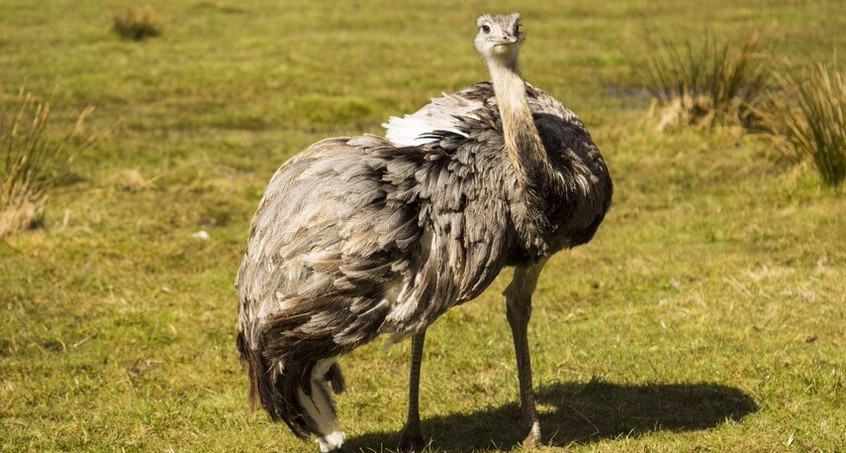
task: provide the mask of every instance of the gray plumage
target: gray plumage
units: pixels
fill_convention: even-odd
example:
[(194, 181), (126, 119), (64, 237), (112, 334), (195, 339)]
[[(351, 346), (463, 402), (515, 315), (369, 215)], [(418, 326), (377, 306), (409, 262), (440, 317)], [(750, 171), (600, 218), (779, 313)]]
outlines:
[[(314, 144), (281, 166), (269, 183), (254, 218), (236, 282), (240, 303), (238, 345), (249, 372), (251, 402), (261, 404), (273, 419), (282, 420), (300, 437), (315, 435), (323, 452), (339, 447), (343, 441), (330, 393), (344, 388), (336, 358), (386, 332), (395, 340), (416, 336), (409, 415), (401, 446), (406, 451), (421, 448), (416, 390), (423, 334), (427, 326), (449, 308), (478, 296), (505, 266), (516, 266), (515, 279), (506, 294), (518, 355), (525, 424), (539, 438), (530, 385), (526, 391), (527, 353), (517, 340), (526, 333), (512, 323), (514, 305), (528, 305), (541, 264), (556, 251), (590, 241), (610, 203), (612, 186), (603, 160), (579, 118), (543, 91), (522, 82), (516, 74), (516, 57), (521, 41), (516, 15), (479, 17), (476, 46), (490, 68), (493, 83), (483, 82), (437, 99), (417, 113), (389, 120), (387, 138), (369, 136), (329, 138)], [(506, 43), (481, 40), (493, 30)], [(499, 70), (491, 60), (504, 62)]]

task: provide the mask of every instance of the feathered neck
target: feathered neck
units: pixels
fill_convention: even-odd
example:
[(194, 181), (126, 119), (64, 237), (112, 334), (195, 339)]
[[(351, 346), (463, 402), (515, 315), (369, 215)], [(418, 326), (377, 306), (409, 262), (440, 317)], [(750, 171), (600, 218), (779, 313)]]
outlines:
[(543, 185), (551, 175), (552, 169), (547, 159), (546, 152), (533, 119), (526, 95), (525, 83), (520, 75), (515, 55), (515, 59), (502, 60), (494, 58), (487, 61), (492, 83), (502, 122), (505, 146), (521, 187), (536, 189)]

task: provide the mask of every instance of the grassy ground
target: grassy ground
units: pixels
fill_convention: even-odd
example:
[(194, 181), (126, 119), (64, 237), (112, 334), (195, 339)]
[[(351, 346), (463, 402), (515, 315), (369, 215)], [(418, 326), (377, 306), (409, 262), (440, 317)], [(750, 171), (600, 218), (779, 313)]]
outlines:
[[(387, 115), (413, 111), (430, 97), (486, 77), (470, 43), (475, 14), (492, 9), (486, 2), (346, 2), (331, 4), (268, 1), (234, 2), (196, 1), (152, 2), (166, 21), (163, 36), (139, 43), (120, 39), (109, 31), (109, 14), (133, 2), (20, 1), (0, 1), (0, 102), (9, 105), (22, 82), (45, 97), (59, 79), (58, 115), (68, 119), (91, 102), (98, 107), (87, 126), (112, 133), (99, 147), (75, 156), (76, 182), (58, 187), (51, 196), (44, 227), (0, 242), (0, 451), (23, 451), (317, 451), (262, 415), (250, 416), (244, 400), (246, 384), (235, 353), (236, 301), (232, 284), (252, 213), (269, 176), (282, 161), (309, 143), (326, 136), (378, 131)], [(496, 11), (522, 10), (529, 37), (523, 54), (524, 75), (581, 114), (605, 154), (616, 183), (615, 205), (593, 243), (554, 258), (539, 283), (530, 333), (546, 446), (538, 451), (827, 451), (842, 451), (846, 438), (843, 385), (846, 360), (846, 207), (842, 195), (819, 189), (811, 171), (775, 166), (762, 144), (730, 128), (652, 133), (638, 71), (648, 57), (643, 30), (657, 27), (671, 40), (710, 30), (727, 39), (744, 39), (752, 29), (764, 30), (763, 48), (780, 58), (803, 64), (846, 48), (846, 4), (823, 1), (611, 1), (603, 2), (499, 2)], [(431, 451), (510, 451), (517, 447), (519, 416), (513, 354), (500, 293), (505, 277), (477, 300), (449, 312), (429, 330), (422, 382), (423, 428), (433, 439)], [(342, 359), (350, 389), (338, 400), (351, 451), (391, 451), (403, 421), (408, 345), (371, 344)], [(208, 241), (191, 237), (199, 229), (210, 233)]]

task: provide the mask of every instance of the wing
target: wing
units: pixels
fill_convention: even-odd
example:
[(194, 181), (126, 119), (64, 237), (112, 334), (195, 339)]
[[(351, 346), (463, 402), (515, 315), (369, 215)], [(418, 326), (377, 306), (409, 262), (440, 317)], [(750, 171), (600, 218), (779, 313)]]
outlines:
[[(490, 82), (479, 82), (454, 93), (435, 98), (416, 112), (400, 117), (392, 116), (383, 126), (386, 130), (385, 138), (396, 146), (417, 146), (435, 143), (449, 135), (456, 135), (462, 138), (469, 138), (479, 128), (496, 128), (495, 124), (500, 120), (495, 96)], [(557, 100), (546, 92), (527, 83), (527, 97), (531, 109), (534, 115), (544, 114), (556, 116), (569, 126), (584, 130), (584, 126), (575, 113), (565, 107)], [(498, 131), (501, 135), (501, 125)]]
[(487, 95), (479, 92), (478, 88), (482, 84), (476, 84), (452, 94), (444, 94), (440, 97), (434, 98), (426, 105), (416, 112), (406, 115), (401, 118), (393, 116), (382, 126), (386, 128), (386, 138), (396, 146), (418, 146), (434, 142), (439, 139), (438, 135), (432, 133), (452, 133), (464, 137), (469, 137), (463, 124), (466, 119), (475, 120), (479, 119), (475, 112), (485, 107), (483, 102)]
[[(519, 188), (513, 186), (509, 192), (509, 215), (526, 255), (511, 251), (510, 263), (537, 259), (553, 250), (582, 243), (590, 237), (598, 221), (592, 213), (603, 212), (608, 206), (593, 205), (607, 199), (611, 189), (607, 185), (607, 170), (582, 121), (570, 110), (549, 94), (526, 82), (526, 97), (551, 164), (560, 171), (560, 193), (547, 194), (544, 209), (530, 211)], [(501, 120), (493, 87), (489, 82), (479, 82), (455, 93), (436, 98), (417, 112), (402, 118), (392, 118), (386, 125), (388, 139), (394, 142), (417, 143), (441, 147), (462, 164), (476, 161), (476, 164), (456, 166), (456, 172), (478, 171), (481, 159), (496, 163), (487, 166), (489, 175), (492, 168), (498, 171), (503, 181), (509, 181), (510, 162), (500, 160), (505, 153)], [(472, 189), (464, 188), (464, 193), (482, 193), (488, 186), (482, 185)]]
[(253, 220), (245, 254), (236, 281), (241, 303), (240, 318), (247, 342), (254, 347), (259, 344), (260, 325), (268, 324), (279, 344), (289, 342), (286, 351), (304, 356), (333, 355), (346, 351), (374, 337), (378, 332), (395, 299), (392, 293), (418, 257), (420, 229), (413, 200), (406, 202), (387, 196), (395, 192), (394, 185), (383, 178), (388, 162), (367, 152), (370, 146), (390, 146), (384, 140), (373, 137), (326, 139), (317, 143), (282, 166), (269, 183)]

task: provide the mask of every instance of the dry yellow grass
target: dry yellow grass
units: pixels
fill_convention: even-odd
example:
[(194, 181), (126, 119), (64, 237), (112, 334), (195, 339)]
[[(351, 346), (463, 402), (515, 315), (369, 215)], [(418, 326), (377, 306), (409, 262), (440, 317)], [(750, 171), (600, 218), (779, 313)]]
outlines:
[(0, 238), (40, 223), (47, 191), (67, 170), (68, 161), (67, 148), (74, 147), (78, 150), (92, 144), (93, 136), (80, 143), (73, 143), (78, 137), (85, 119), (93, 110), (93, 105), (84, 109), (64, 136), (57, 137), (50, 127), (50, 122), (53, 105), (50, 100), (38, 100), (23, 84), (20, 88), (15, 102), (4, 110), (0, 127)]
[(145, 5), (129, 7), (120, 12), (111, 14), (112, 29), (122, 37), (128, 39), (139, 41), (145, 39), (161, 35), (163, 31), (165, 23), (153, 5), (145, 4)]

